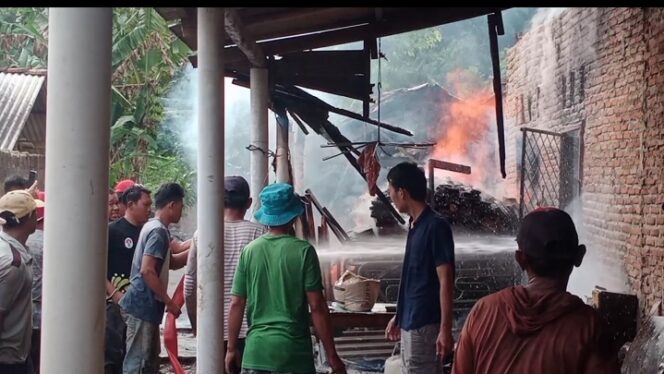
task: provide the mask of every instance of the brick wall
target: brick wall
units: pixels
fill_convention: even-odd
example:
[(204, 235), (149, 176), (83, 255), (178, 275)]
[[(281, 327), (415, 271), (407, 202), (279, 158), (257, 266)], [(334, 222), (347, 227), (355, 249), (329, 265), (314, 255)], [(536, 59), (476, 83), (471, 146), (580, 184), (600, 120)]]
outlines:
[(36, 170), (38, 173), (38, 185), (40, 189), (44, 190), (45, 168), (45, 159), (43, 155), (37, 155), (20, 152), (12, 152), (0, 151), (0, 182), (1, 184), (8, 175), (17, 174), (27, 178), (30, 170)]
[(582, 151), (582, 229), (597, 261), (605, 267), (597, 284), (617, 279), (626, 274), (631, 290), (639, 296), (644, 311), (664, 297), (664, 213), (661, 205), (664, 201), (664, 127), (662, 123), (664, 116), (664, 10), (652, 8), (572, 8), (530, 29), (508, 53), (508, 70), (506, 90), (507, 165), (511, 183), (519, 183), (519, 175), (521, 127), (526, 126), (560, 132), (580, 128)]

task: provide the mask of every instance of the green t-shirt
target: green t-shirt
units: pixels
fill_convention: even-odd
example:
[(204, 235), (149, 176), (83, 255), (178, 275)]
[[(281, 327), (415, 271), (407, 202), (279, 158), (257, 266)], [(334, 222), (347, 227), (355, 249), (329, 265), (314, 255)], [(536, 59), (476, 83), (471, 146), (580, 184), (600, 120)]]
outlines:
[(247, 298), (247, 320), (249, 328), (244, 351), (242, 367), (248, 369), (296, 373), (311, 373), (315, 372), (309, 324), (310, 319), (306, 292), (323, 290), (319, 261), (313, 246), (309, 243), (289, 235), (272, 236), (268, 234), (258, 238), (246, 246), (241, 255), (234, 278), (232, 295)]

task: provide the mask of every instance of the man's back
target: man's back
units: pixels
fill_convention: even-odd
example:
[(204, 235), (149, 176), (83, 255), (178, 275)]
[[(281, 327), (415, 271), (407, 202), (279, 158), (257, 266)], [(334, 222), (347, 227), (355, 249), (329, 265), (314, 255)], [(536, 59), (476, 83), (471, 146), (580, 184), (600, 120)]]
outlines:
[(32, 273), (33, 279), (32, 290), (33, 312), (33, 329), (40, 329), (41, 325), (41, 312), (42, 290), (43, 249), (44, 233), (42, 229), (37, 229), (34, 233), (29, 236), (26, 242), (26, 245), (33, 258), (32, 265)]
[(0, 232), (0, 313), (4, 313), (4, 323), (0, 332), (0, 364), (16, 364), (25, 362), (28, 356), (32, 329), (32, 279), (31, 266), (32, 258), (25, 247), (4, 232)]
[(322, 284), (319, 262), (314, 248), (307, 242), (288, 235), (273, 236), (268, 234), (257, 239), (248, 245), (242, 253), (235, 276), (232, 294), (247, 298), (247, 318), (250, 328), (245, 347), (243, 362), (243, 368), (283, 372), (314, 372), (309, 322), (309, 315), (306, 292), (322, 290)]
[[(239, 221), (224, 221), (224, 289), (225, 301), (224, 305), (225, 311), (225, 316), (229, 316), (230, 300), (230, 294), (236, 268), (239, 261), (242, 250), (251, 242), (265, 233), (266, 228), (262, 225), (248, 221), (243, 220)], [(187, 311), (190, 317), (194, 317), (191, 324), (195, 324), (196, 318), (196, 303), (197, 265), (198, 231), (194, 235), (194, 244), (190, 250), (186, 267), (184, 289), (187, 300)], [(247, 330), (246, 320), (244, 320), (242, 326), (239, 336), (242, 338), (246, 336)], [(228, 330), (226, 319), (225, 324), (225, 340), (227, 340)]]
[(506, 289), (478, 301), (469, 315), (462, 332), (455, 357), (454, 374), (471, 373), (483, 374), (494, 373), (613, 373), (616, 368), (606, 345), (607, 340), (602, 337), (603, 330), (599, 315), (591, 307), (584, 304), (579, 298), (568, 293), (554, 291), (543, 294), (534, 295), (525, 287), (518, 286)]

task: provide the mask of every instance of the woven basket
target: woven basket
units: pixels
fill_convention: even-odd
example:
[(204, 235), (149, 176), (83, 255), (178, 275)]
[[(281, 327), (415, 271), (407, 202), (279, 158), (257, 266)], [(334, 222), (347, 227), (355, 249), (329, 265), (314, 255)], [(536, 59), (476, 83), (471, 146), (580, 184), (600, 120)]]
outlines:
[(378, 280), (365, 278), (347, 270), (336, 282), (333, 289), (335, 300), (346, 309), (351, 311), (362, 312), (371, 311), (380, 293), (380, 281)]

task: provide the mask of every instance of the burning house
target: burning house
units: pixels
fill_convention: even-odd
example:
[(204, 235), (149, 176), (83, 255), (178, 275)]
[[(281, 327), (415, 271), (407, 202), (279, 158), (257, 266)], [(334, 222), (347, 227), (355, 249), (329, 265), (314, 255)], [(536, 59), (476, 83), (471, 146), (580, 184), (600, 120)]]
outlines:
[[(663, 174), (664, 104), (664, 10), (660, 8), (572, 8), (562, 11), (541, 13), (534, 19), (533, 26), (508, 52), (506, 92), (506, 139), (508, 182), (513, 187), (509, 196), (520, 199), (523, 210), (543, 204), (569, 208), (590, 251), (581, 268), (573, 273), (569, 288), (586, 296), (596, 284), (610, 290), (637, 295), (643, 333), (652, 337), (660, 336), (660, 344), (653, 339), (648, 354), (644, 353), (649, 337), (640, 336), (635, 342), (642, 348), (633, 347), (636, 353), (625, 366), (628, 372), (654, 372), (661, 369), (661, 325), (661, 304), (664, 299), (664, 212), (661, 205), (664, 200)], [(637, 323), (632, 320), (631, 334), (622, 341), (633, 339)]]
[[(329, 118), (330, 113), (341, 113), (379, 128), (383, 137), (390, 131), (407, 135), (414, 132), (369, 119), (370, 60), (380, 56), (376, 38), (482, 15), (488, 17), (497, 107), (493, 108), (482, 98), (448, 99), (446, 114), (457, 112), (469, 122), (454, 121), (443, 126), (432, 120), (437, 136), (429, 140), (434, 159), (460, 164), (473, 163), (469, 180), (456, 179), (477, 190), (492, 182), (471, 180), (501, 173), (509, 177), (500, 196), (519, 200), (521, 214), (535, 205), (566, 205), (580, 198), (583, 228), (595, 256), (589, 263), (606, 265), (610, 268), (590, 280), (601, 284), (625, 269), (631, 290), (638, 295), (642, 312), (658, 306), (664, 291), (663, 189), (658, 183), (664, 171), (663, 81), (664, 10), (647, 8), (613, 9), (572, 9), (539, 23), (509, 52), (506, 91), (507, 147), (503, 147), (502, 101), (497, 36), (504, 32), (498, 8), (233, 8), (158, 8), (173, 32), (198, 53), (192, 60), (200, 66), (198, 106), (200, 141), (198, 149), (199, 235), (199, 290), (198, 371), (218, 372), (222, 360), (223, 332), (223, 266), (223, 200), (219, 198), (224, 172), (224, 98), (223, 75), (252, 90), (251, 142), (252, 192), (257, 194), (268, 181), (268, 157), (275, 156), (277, 181), (290, 181), (288, 127), (320, 135), (348, 161), (398, 221), (404, 219), (396, 214), (374, 179), (375, 169), (366, 169), (362, 151)], [(46, 245), (64, 256), (45, 256), (44, 277), (43, 371), (98, 372), (104, 360), (99, 321), (103, 321), (103, 256), (89, 248), (105, 248), (106, 223), (101, 219), (106, 209), (108, 129), (98, 118), (107, 118), (110, 110), (110, 86), (112, 11), (104, 8), (53, 8), (49, 13), (49, 93), (50, 108), (47, 140), (49, 192), (61, 198), (50, 200), (49, 210), (70, 220), (46, 220)], [(477, 298), (520, 280), (512, 258), (513, 240), (491, 240), (492, 248), (468, 238), (459, 239), (456, 311), (464, 314)], [(371, 258), (336, 250), (329, 262), (382, 280), (383, 300), (390, 301), (399, 278), (393, 267), (401, 260), (392, 253), (380, 252)], [(484, 154), (470, 139), (482, 132), (473, 130), (495, 109), (499, 155), (486, 165), (454, 157), (464, 150), (466, 157)], [(332, 107), (298, 87), (338, 94), (363, 102), (362, 115)], [(333, 312), (335, 328), (370, 321), (374, 329), (384, 324), (385, 313), (366, 316)], [(271, 154), (268, 145), (267, 107), (277, 115), (277, 150)], [(401, 138), (390, 155), (418, 159), (414, 140), (407, 147)], [(364, 41), (362, 51), (316, 51), (321, 47)], [(84, 180), (90, 187), (84, 194), (71, 190), (71, 180)], [(337, 337), (364, 347), (374, 341), (351, 335)], [(455, 191), (443, 188), (441, 206), (453, 211), (448, 201)], [(459, 195), (473, 201), (478, 193), (459, 189)], [(68, 241), (55, 240), (57, 233), (70, 232)], [(382, 148), (380, 142), (364, 142), (360, 145)], [(324, 220), (338, 228), (322, 208)], [(63, 295), (77, 295), (60, 303)]]
[(506, 137), (508, 181), (514, 188), (509, 196), (521, 199), (528, 208), (535, 203), (566, 207), (576, 199), (579, 222), (593, 257), (591, 270), (597, 284), (638, 295), (642, 311), (647, 311), (664, 297), (663, 252), (664, 190), (660, 182), (664, 170), (661, 144), (663, 136), (664, 80), (663, 50), (664, 12), (661, 8), (571, 8), (557, 14), (543, 14), (508, 53), (506, 93)]

